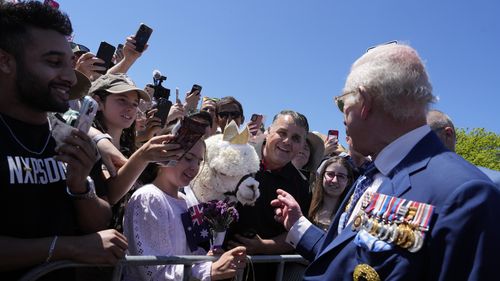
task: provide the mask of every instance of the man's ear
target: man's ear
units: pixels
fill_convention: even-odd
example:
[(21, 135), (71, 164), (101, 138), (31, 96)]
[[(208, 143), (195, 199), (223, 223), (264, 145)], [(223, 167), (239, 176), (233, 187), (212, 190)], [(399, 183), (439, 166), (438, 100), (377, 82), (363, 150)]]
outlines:
[(16, 62), (14, 56), (11, 54), (2, 49), (0, 49), (0, 71), (4, 74), (12, 74), (15, 70)]
[(366, 119), (371, 111), (371, 110), (373, 103), (373, 99), (371, 95), (370, 95), (365, 87), (361, 86), (358, 89), (362, 99), (360, 103), (361, 105), (361, 117), (362, 119)]
[(451, 138), (455, 137), (455, 132), (453, 128), (448, 126), (443, 129), (445, 134), (447, 138)]

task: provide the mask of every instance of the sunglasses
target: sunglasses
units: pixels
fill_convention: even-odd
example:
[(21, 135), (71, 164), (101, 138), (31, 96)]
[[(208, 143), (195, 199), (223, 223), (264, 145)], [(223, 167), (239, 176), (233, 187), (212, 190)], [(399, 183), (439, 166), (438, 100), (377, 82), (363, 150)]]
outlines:
[(233, 111), (231, 112), (219, 112), (218, 115), (220, 118), (228, 118), (230, 115), (232, 119), (234, 119), (239, 118), (241, 115), (242, 114), (238, 111)]
[(219, 98), (203, 97), (202, 102), (203, 104), (203, 102), (207, 102), (207, 101), (216, 103), (221, 99)]
[(337, 106), (342, 113), (344, 113), (345, 102), (344, 99), (349, 95), (357, 93), (357, 91), (350, 91), (334, 98), (334, 100)]
[(83, 45), (72, 42), (70, 42), (70, 45), (74, 53), (77, 52), (83, 52), (85, 53), (90, 52), (90, 49)]

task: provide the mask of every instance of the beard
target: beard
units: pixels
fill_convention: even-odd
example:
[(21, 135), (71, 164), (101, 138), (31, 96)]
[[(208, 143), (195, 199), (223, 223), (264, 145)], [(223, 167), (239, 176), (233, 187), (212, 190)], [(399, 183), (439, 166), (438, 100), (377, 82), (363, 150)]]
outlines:
[(40, 76), (36, 75), (36, 73), (31, 72), (24, 67), (24, 63), (18, 64), (16, 79), (16, 85), (20, 101), (25, 104), (34, 109), (47, 112), (57, 112), (62, 113), (68, 110), (69, 106), (69, 102), (62, 102), (55, 99), (51, 92), (51, 86), (54, 82), (45, 83), (41, 81)]

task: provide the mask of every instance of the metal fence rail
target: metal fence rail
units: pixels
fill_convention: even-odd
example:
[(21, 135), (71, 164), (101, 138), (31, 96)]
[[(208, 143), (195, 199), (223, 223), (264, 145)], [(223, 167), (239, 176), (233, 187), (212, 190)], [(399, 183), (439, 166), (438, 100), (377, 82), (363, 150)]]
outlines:
[[(217, 257), (211, 256), (205, 256), (182, 255), (178, 256), (127, 256), (118, 262), (114, 269), (112, 281), (120, 281), (124, 266), (131, 266), (159, 265), (174, 264), (184, 264), (184, 280), (189, 280), (191, 273), (191, 266), (192, 264), (204, 261), (213, 261), (217, 260)], [(19, 281), (34, 281), (52, 271), (64, 268), (73, 267), (108, 267), (111, 265), (102, 265), (78, 263), (67, 261), (56, 261), (36, 267), (22, 277)], [(247, 256), (247, 267), (249, 263), (278, 263), (278, 269), (276, 273), (276, 281), (280, 281), (283, 277), (284, 267), (285, 263), (294, 262), (307, 264), (307, 261), (299, 255), (257, 255), (253, 256)], [(243, 280), (243, 270), (237, 276), (236, 280), (240, 281)]]

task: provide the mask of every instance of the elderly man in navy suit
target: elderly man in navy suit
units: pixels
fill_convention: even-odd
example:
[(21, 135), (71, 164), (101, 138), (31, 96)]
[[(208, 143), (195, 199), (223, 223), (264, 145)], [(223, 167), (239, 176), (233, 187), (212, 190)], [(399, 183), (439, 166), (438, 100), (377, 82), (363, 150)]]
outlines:
[(497, 219), (500, 212), (500, 192), (486, 176), (475, 167), (454, 153), (446, 149), (436, 135), (426, 123), (426, 112), (435, 99), (424, 65), (415, 50), (408, 46), (395, 43), (376, 47), (369, 50), (353, 64), (342, 94), (334, 99), (343, 115), (347, 133), (352, 139), (352, 147), (364, 155), (371, 155), (374, 163), (355, 183), (329, 229), (326, 233), (311, 224), (303, 215), (294, 198), (282, 190), (277, 191), (278, 197), (270, 203), (276, 208), (276, 217), (289, 231), (286, 239), (301, 254), (311, 262), (305, 273), (304, 280), (498, 280), (500, 244), (500, 224)]

